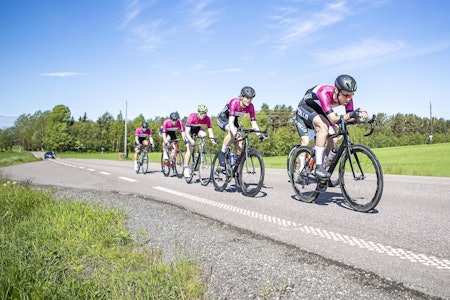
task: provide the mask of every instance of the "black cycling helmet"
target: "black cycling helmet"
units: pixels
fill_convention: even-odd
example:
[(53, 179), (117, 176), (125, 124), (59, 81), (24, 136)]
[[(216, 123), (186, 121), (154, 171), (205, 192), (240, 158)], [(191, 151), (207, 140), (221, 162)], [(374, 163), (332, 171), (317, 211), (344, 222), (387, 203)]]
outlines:
[(148, 123), (144, 121), (143, 123), (142, 121), (142, 127), (143, 129), (147, 129), (148, 127)]
[(170, 115), (170, 119), (173, 120), (178, 120), (179, 118), (179, 114), (176, 112), (172, 112)]
[(255, 91), (252, 87), (246, 86), (241, 89), (241, 96), (246, 96), (244, 97), (250, 98), (250, 99), (255, 97)]
[(357, 89), (357, 84), (354, 78), (348, 75), (341, 75), (337, 77), (335, 81), (335, 87), (338, 88), (339, 91), (346, 91), (352, 93), (354, 93)]

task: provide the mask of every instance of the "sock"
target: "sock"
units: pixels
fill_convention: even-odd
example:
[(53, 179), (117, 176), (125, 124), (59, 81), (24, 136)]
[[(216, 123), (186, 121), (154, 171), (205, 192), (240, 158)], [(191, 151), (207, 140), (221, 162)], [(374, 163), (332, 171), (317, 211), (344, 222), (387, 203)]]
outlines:
[(323, 155), (325, 148), (326, 147), (321, 147), (315, 146), (315, 155), (316, 165), (322, 165), (323, 161)]

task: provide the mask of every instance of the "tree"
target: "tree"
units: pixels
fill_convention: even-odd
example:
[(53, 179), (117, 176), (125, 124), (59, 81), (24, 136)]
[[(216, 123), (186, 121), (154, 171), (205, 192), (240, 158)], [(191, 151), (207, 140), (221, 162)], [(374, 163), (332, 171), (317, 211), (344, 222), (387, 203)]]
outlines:
[(71, 149), (72, 138), (69, 132), (69, 126), (71, 122), (71, 114), (70, 110), (67, 106), (59, 105), (55, 106), (48, 116), (48, 120), (45, 129), (44, 141), (47, 148), (56, 151), (65, 151)]

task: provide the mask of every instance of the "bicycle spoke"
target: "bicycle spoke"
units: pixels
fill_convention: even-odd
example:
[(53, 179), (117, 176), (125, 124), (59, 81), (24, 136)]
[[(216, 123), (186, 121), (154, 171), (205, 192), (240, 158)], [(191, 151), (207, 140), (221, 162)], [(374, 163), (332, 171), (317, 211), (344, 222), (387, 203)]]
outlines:
[(247, 156), (244, 156), (240, 164), (239, 168), (239, 183), (241, 187), (243, 194), (247, 196), (255, 196), (260, 190), (263, 184), (264, 178), (264, 163), (261, 154), (255, 149), (249, 149)]
[(345, 154), (344, 163), (339, 171), (343, 195), (348, 204), (354, 209), (361, 212), (367, 212), (373, 209), (379, 202), (381, 198), (383, 185), (381, 166), (373, 153), (366, 147), (362, 145), (353, 145), (350, 157)]
[(227, 186), (230, 179), (230, 173), (228, 168), (231, 168), (226, 164), (225, 166), (221, 166), (218, 158), (219, 152), (217, 152), (212, 162), (211, 179), (213, 183), (215, 190), (219, 191), (223, 191), (226, 187)]
[(291, 184), (298, 199), (304, 202), (312, 202), (316, 200), (320, 193), (316, 190), (317, 188), (317, 180), (314, 174), (314, 166), (315, 166), (313, 158), (311, 155), (311, 149), (308, 147), (298, 147), (292, 156), (290, 168), (290, 178)]
[(201, 156), (197, 165), (197, 169), (199, 180), (200, 178), (200, 183), (204, 186), (208, 185), (211, 179), (212, 158), (210, 152), (207, 150), (203, 150)]

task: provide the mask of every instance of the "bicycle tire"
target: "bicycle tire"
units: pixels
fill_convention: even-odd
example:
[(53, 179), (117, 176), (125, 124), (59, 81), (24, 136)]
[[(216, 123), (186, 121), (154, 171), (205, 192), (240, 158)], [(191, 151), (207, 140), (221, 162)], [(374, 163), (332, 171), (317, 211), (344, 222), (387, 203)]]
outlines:
[[(295, 151), (292, 156), (290, 164), (290, 181), (294, 191), (299, 201), (310, 203), (316, 200), (321, 193), (317, 190), (318, 182), (314, 172), (315, 163), (311, 161), (313, 158), (312, 153), (312, 149), (307, 146), (299, 146)], [(302, 166), (301, 159), (303, 155), (305, 158), (304, 166)]]
[(191, 156), (189, 166), (190, 172), (190, 176), (188, 177), (184, 177), (186, 183), (190, 184), (192, 181), (194, 176), (195, 170), (195, 166), (197, 158), (195, 158), (192, 154)]
[(295, 150), (296, 149), (302, 145), (297, 144), (297, 145), (292, 146), (289, 151), (287, 157), (287, 161), (286, 166), (288, 177), (290, 173), (290, 162), (292, 158), (293, 154)]
[(182, 178), (183, 177), (184, 165), (184, 156), (181, 150), (178, 149), (175, 156), (174, 161), (173, 167), (175, 173), (178, 178)]
[(219, 152), (217, 152), (214, 157), (212, 163), (211, 173), (210, 176), (214, 186), (214, 189), (221, 192), (226, 188), (231, 179), (231, 166), (229, 166), (228, 161), (225, 165), (225, 167), (220, 166), (219, 157), (218, 159)]
[(142, 163), (141, 165), (142, 171), (144, 175), (148, 172), (148, 167), (149, 163), (148, 158), (148, 154), (145, 154), (143, 157)]
[(162, 152), (161, 157), (161, 168), (162, 172), (166, 178), (167, 177), (168, 177), (170, 173), (171, 168), (169, 162), (166, 163), (164, 160), (164, 156)]
[(241, 188), (242, 193), (246, 196), (253, 197), (257, 195), (260, 191), (262, 187), (264, 182), (265, 170), (264, 161), (261, 154), (258, 150), (253, 148), (249, 148), (246, 156), (244, 155), (240, 163), (239, 168), (239, 179), (238, 181)]
[(206, 149), (204, 149), (201, 153), (199, 157), (197, 158), (197, 162), (195, 165), (195, 170), (199, 173), (197, 173), (201, 184), (202, 186), (206, 186), (210, 183), (211, 179), (212, 159), (212, 157), (210, 151)]
[[(375, 154), (366, 146), (357, 144), (358, 145), (352, 145), (350, 151), (350, 158), (347, 152), (344, 153), (339, 171), (339, 177), (342, 193), (347, 204), (356, 211), (361, 212), (368, 212), (374, 209), (378, 204), (382, 195), (384, 186), (382, 168)], [(353, 174), (352, 169), (355, 173), (355, 177)]]

